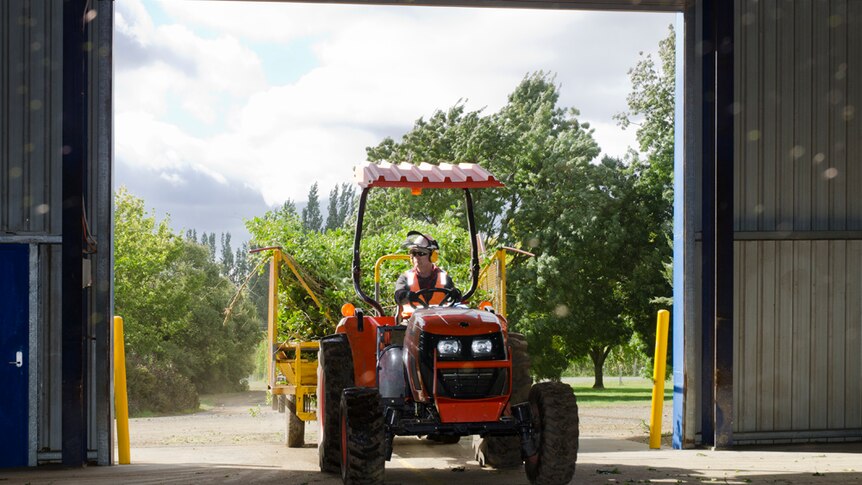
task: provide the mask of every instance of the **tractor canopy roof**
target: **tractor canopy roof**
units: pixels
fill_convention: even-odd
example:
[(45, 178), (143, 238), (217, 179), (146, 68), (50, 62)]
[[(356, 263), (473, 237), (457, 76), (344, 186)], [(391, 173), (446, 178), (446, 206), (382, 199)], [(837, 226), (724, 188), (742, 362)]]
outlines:
[(378, 163), (362, 162), (355, 169), (355, 179), (358, 185), (363, 189), (375, 187), (394, 187), (415, 189), (460, 189), (500, 187), (505, 186), (486, 170), (474, 163), (462, 163), (458, 164), (442, 163), (435, 165), (425, 162), (418, 165), (404, 162), (395, 165), (386, 161)]

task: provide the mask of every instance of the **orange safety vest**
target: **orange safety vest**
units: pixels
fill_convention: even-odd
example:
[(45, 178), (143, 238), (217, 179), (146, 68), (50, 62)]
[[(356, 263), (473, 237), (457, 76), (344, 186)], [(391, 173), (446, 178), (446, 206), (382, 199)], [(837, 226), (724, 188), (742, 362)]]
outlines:
[[(419, 285), (419, 279), (416, 274), (415, 270), (411, 269), (405, 273), (410, 290), (414, 292), (419, 292), (421, 289)], [(437, 268), (438, 274), (437, 280), (435, 283), (435, 288), (445, 288), (448, 277), (447, 273), (443, 269)], [(429, 305), (439, 305), (445, 297), (445, 294), (441, 292), (434, 292), (430, 298)]]

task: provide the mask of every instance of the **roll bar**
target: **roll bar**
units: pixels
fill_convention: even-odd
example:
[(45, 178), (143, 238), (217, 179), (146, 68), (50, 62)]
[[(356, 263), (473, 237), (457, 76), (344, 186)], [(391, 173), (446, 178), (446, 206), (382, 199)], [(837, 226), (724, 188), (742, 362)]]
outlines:
[(362, 189), (359, 202), (354, 241), (352, 271), (354, 288), (358, 296), (373, 308), (377, 315), (383, 316), (384, 312), (380, 303), (365, 293), (361, 287), (360, 246), (364, 216), (368, 192), (372, 187), (409, 188), (415, 194), (421, 193), (422, 189), (463, 189), (466, 203), (468, 229), (471, 243), (471, 287), (461, 299), (468, 300), (477, 289), (480, 270), (476, 234), (473, 200), (469, 188), (491, 188), (504, 186), (494, 176), (477, 164), (469, 163), (432, 165), (424, 162), (418, 165), (407, 163), (394, 164), (387, 162), (374, 163), (364, 162), (356, 166), (355, 175), (356, 182)]

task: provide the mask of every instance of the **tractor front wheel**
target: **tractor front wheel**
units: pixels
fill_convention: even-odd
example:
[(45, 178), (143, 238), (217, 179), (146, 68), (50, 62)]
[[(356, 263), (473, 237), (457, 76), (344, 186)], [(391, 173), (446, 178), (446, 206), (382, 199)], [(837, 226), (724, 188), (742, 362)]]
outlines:
[(529, 400), (532, 415), (533, 435), (538, 450), (537, 454), (524, 460), (525, 470), (530, 483), (534, 485), (549, 485), (569, 483), (574, 476), (577, 458), (579, 431), (578, 409), (575, 395), (569, 385), (558, 382), (543, 382), (534, 385), (530, 391)]
[(386, 457), (385, 452), (385, 431), (384, 420), (380, 404), (380, 395), (376, 389), (353, 387), (344, 390), (341, 400), (341, 474), (344, 485), (374, 485), (383, 484)]
[(339, 473), (341, 466), (341, 423), (340, 404), (342, 391), (346, 388), (353, 386), (354, 378), (353, 362), (349, 342), (345, 334), (336, 334), (321, 339), (318, 357), (317, 415), (319, 427), (318, 450), (320, 471), (330, 473)]

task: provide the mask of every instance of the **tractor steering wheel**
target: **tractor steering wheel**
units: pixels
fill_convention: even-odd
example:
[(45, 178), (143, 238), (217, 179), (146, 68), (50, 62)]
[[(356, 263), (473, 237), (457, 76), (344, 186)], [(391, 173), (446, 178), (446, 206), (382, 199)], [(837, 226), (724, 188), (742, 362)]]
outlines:
[(442, 306), (449, 302), (449, 306), (453, 306), (461, 302), (461, 292), (455, 288), (428, 288), (409, 293), (409, 304), (415, 309), (419, 308), (419, 304), (423, 308), (429, 308), (430, 300), (434, 293), (444, 293), (444, 298), (439, 305)]

